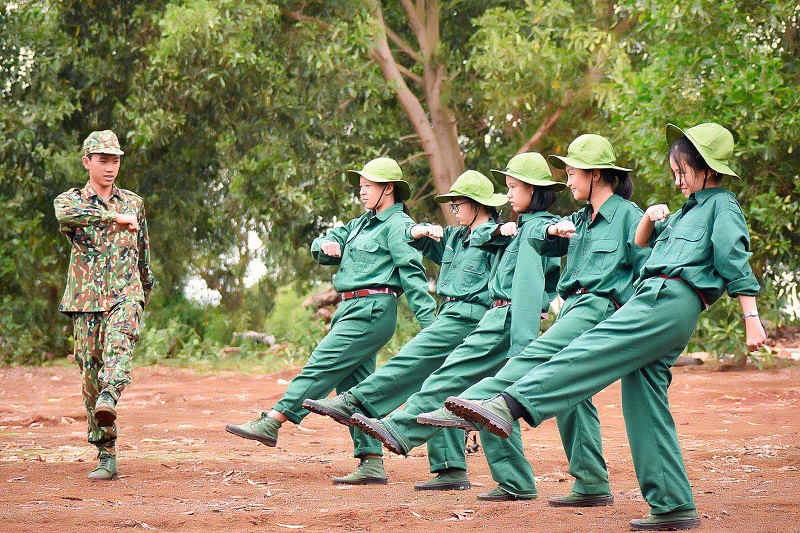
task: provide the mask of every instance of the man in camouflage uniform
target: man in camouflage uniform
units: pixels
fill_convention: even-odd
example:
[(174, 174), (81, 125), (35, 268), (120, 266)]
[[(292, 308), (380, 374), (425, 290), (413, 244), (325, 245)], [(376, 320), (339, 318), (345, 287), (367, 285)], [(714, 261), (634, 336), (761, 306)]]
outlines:
[(82, 372), (83, 396), (88, 422), (88, 441), (98, 447), (100, 463), (89, 475), (90, 480), (111, 480), (117, 476), (115, 444), (117, 433), (115, 408), (122, 391), (130, 382), (132, 353), (142, 327), (142, 314), (155, 280), (149, 266), (149, 242), (142, 198), (130, 191), (118, 188), (113, 184), (120, 167), (121, 149), (116, 135), (110, 130), (92, 132), (83, 143), (83, 164), (89, 174), (89, 180), (83, 189), (75, 188), (61, 194), (53, 202), (61, 230), (71, 242), (71, 254), (66, 288), (59, 309), (73, 319), (74, 331), (75, 357)]

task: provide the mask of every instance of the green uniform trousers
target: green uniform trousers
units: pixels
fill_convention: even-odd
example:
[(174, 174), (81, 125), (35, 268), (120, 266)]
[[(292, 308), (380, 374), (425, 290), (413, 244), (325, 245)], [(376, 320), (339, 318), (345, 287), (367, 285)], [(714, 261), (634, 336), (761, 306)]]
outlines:
[[(419, 391), (424, 381), (443, 364), (447, 358), (477, 326), (488, 309), (482, 305), (453, 300), (443, 305), (433, 323), (415, 336), (394, 356), (373, 374), (349, 391), (361, 404), (361, 410), (372, 418), (381, 418), (389, 414), (405, 402), (413, 394)], [(460, 439), (463, 447), (463, 431)]]
[(130, 384), (133, 352), (142, 328), (142, 305), (137, 301), (123, 300), (106, 312), (87, 313), (72, 313), (75, 358), (82, 374), (82, 395), (87, 415), (88, 441), (100, 447), (109, 443), (113, 444), (117, 436), (116, 424), (110, 427), (99, 427), (94, 416), (94, 410), (98, 395), (104, 391), (110, 393), (117, 401), (126, 386)]
[(693, 288), (678, 279), (668, 280), (656, 277), (644, 280), (638, 287), (633, 297), (610, 317), (576, 339), (547, 362), (537, 367), (504, 391), (520, 402), (526, 412), (524, 418), (535, 427), (548, 418), (562, 414), (619, 379), (621, 383), (623, 413), (634, 465), (642, 494), (655, 514), (695, 509), (674, 423), (669, 407), (667, 390), (671, 382), (671, 366), (688, 344), (701, 312), (701, 302)]
[[(576, 338), (610, 316), (616, 310), (613, 302), (607, 297), (591, 294), (569, 296), (553, 325), (515, 357), (511, 358), (496, 375), (483, 380), (459, 395), (468, 399), (480, 399), (494, 396), (512, 385), (535, 367), (549, 360)], [(570, 474), (575, 478), (573, 490), (578, 493), (591, 495), (610, 493), (607, 468), (602, 452), (599, 420), (596, 409), (589, 398), (556, 417), (562, 441), (569, 463)], [(481, 439), (493, 478), (503, 490), (516, 495), (532, 495), (536, 493), (533, 469), (524, 454), (520, 432), (516, 428), (509, 439), (502, 439), (485, 430), (480, 431)]]
[[(346, 391), (369, 376), (376, 368), (376, 354), (392, 337), (396, 329), (397, 303), (393, 295), (374, 295), (367, 297), (351, 299), (341, 302), (333, 318), (330, 331), (317, 346), (299, 375), (292, 380), (282, 398), (273, 408), (282, 413), (296, 425), (310, 412), (302, 408), (302, 402), (308, 398), (325, 398), (335, 387), (338, 393)], [(354, 444), (354, 457), (370, 454), (382, 454), (382, 446), (380, 442), (367, 436), (357, 429), (350, 429)]]
[(509, 337), (511, 319), (510, 306), (492, 308), (486, 313), (475, 330), (448, 356), (443, 364), (425, 380), (420, 391), (410, 397), (402, 410), (396, 410), (382, 421), (388, 429), (398, 440), (406, 451), (427, 442), (427, 446), (431, 472), (438, 472), (451, 468), (466, 469), (464, 431), (459, 429), (446, 429), (417, 423), (417, 415), (440, 408), (446, 397), (457, 394), (484, 377), (493, 375), (505, 364), (510, 342)]

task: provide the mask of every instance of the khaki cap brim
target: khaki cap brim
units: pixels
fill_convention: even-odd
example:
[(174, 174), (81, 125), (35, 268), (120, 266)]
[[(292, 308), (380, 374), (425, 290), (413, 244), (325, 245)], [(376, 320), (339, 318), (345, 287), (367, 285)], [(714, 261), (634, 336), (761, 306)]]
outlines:
[(668, 145), (671, 148), (675, 141), (682, 137), (686, 137), (698, 151), (710, 168), (721, 174), (741, 178), (728, 165), (716, 159), (708, 153), (708, 151), (694, 139), (691, 134), (686, 132), (674, 124), (668, 123), (665, 129)]
[(490, 171), (495, 174), (511, 176), (512, 177), (528, 184), (541, 187), (551, 187), (556, 191), (560, 191), (566, 189), (566, 184), (562, 182), (538, 178), (531, 178), (515, 172), (507, 170), (503, 170), (491, 169)]
[(368, 180), (375, 183), (392, 183), (395, 187), (395, 201), (405, 201), (411, 197), (410, 185), (405, 180), (390, 180), (367, 173), (360, 170), (348, 170), (347, 181), (355, 187), (360, 187), (360, 181), (359, 176), (363, 177)]

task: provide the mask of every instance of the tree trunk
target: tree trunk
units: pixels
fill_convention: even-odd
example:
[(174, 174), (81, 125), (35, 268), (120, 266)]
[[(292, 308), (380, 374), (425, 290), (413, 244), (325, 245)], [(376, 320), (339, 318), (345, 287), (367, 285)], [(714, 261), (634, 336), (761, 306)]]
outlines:
[[(409, 18), (409, 25), (416, 35), (420, 52), (416, 57), (424, 65), (422, 83), (428, 108), (427, 113), (419, 98), (407, 85), (401, 67), (396, 61), (389, 46), (387, 34), (405, 50), (411, 48), (386, 27), (380, 4), (375, 0), (365, 0), (375, 17), (376, 29), (371, 55), (380, 66), (384, 77), (404, 109), (408, 119), (418, 136), (430, 166), (434, 189), (440, 194), (448, 192), (451, 184), (464, 171), (465, 167), (458, 143), (457, 122), (454, 114), (442, 99), (442, 90), (447, 80), (444, 65), (436, 60), (435, 53), (439, 46), (438, 19), (438, 2), (420, 2), (426, 6), (414, 6), (410, 0), (402, 0)], [(446, 205), (441, 205), (442, 215), (448, 224), (456, 224), (455, 218)]]

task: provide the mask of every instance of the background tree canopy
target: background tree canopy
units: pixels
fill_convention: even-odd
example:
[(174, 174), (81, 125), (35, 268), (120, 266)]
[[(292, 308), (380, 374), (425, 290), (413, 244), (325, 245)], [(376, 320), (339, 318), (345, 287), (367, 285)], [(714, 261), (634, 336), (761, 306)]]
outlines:
[[(52, 200), (59, 192), (86, 182), (79, 146), (90, 130), (113, 128), (126, 150), (118, 183), (145, 196), (158, 284), (149, 327), (162, 328), (163, 310), (182, 300), (185, 281), (196, 275), (221, 294), (221, 309), (258, 328), (279, 287), (330, 279), (330, 270), (312, 266), (307, 244), (332, 225), (361, 211), (344, 172), (384, 153), (399, 160), (415, 192), (410, 206), (416, 219), (448, 218), (432, 200), (466, 168), (500, 168), (517, 151), (563, 152), (574, 137), (589, 130), (611, 137), (623, 163), (635, 168), (636, 199), (643, 207), (658, 200), (676, 207), (681, 201), (669, 178), (663, 129), (667, 121), (687, 126), (706, 121), (722, 122), (738, 138), (734, 165), (744, 179), (725, 184), (739, 196), (751, 229), (755, 271), (766, 287), (759, 301), (774, 327), (796, 318), (781, 310), (793, 296), (800, 215), (798, 204), (800, 78), (797, 34), (800, 5), (783, 1), (651, 0), (573, 2), (565, 0), (515, 2), (456, 0), (435, 2), (208, 0), (97, 2), (8, 1), (0, 15), (0, 353), (5, 360), (33, 362), (68, 352), (68, 321), (56, 312), (70, 253), (53, 217)], [(742, 350), (736, 306), (729, 301), (702, 318), (698, 346), (720, 351)], [(248, 268), (257, 257), (267, 265), (267, 275), (253, 288), (244, 287)], [(557, 207), (564, 212), (578, 207), (564, 194)], [(247, 246), (250, 234), (260, 237), (263, 248)]]

